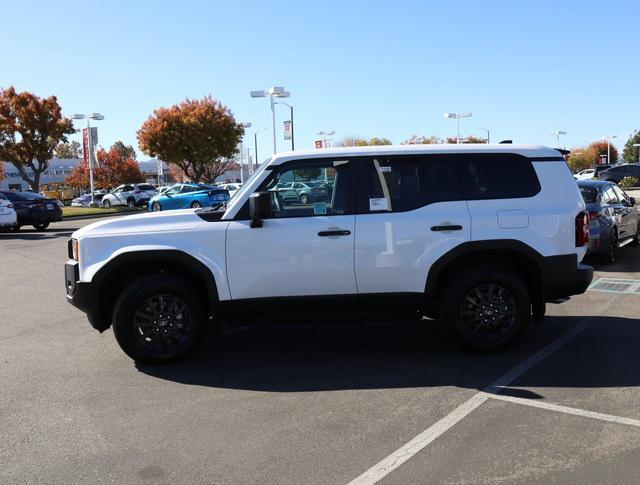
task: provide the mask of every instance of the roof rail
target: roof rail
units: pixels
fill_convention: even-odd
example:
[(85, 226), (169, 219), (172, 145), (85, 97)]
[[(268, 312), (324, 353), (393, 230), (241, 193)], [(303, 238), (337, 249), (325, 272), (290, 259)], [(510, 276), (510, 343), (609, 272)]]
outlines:
[(513, 142), (513, 140), (503, 140), (498, 143), (500, 144), (512, 144)]

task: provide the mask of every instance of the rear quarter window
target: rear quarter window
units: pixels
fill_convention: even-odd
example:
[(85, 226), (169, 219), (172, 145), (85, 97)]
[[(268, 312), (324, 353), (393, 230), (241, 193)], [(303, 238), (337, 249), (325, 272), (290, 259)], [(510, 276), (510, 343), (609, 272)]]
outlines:
[(532, 197), (539, 193), (541, 188), (537, 175), (530, 160), (526, 157), (514, 154), (476, 154), (464, 155), (459, 165), (461, 183), (464, 199), (471, 200), (502, 199)]

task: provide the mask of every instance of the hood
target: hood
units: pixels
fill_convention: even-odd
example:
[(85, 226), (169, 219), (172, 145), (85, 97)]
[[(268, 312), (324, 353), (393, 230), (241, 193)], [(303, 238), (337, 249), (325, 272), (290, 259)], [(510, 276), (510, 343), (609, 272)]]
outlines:
[(156, 212), (150, 212), (120, 217), (111, 218), (90, 224), (74, 232), (72, 237), (77, 239), (84, 237), (129, 234), (150, 233), (184, 231), (193, 230), (204, 222), (201, 218), (196, 215), (194, 209), (179, 210)]

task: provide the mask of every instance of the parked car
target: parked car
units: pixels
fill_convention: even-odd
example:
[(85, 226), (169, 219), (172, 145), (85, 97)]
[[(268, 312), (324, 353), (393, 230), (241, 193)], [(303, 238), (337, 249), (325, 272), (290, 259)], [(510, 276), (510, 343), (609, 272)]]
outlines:
[(157, 195), (151, 198), (148, 204), (148, 211), (158, 211), (176, 209), (211, 207), (219, 207), (225, 204), (230, 198), (228, 191), (217, 187), (200, 184), (184, 183), (186, 184), (176, 184), (161, 195)]
[(626, 177), (633, 177), (640, 178), (640, 163), (627, 163), (610, 167), (610, 168), (599, 173), (598, 179), (619, 184), (622, 179)]
[(590, 239), (588, 248), (589, 252), (601, 258), (605, 263), (610, 264), (614, 262), (619, 248), (627, 244), (640, 245), (640, 217), (635, 199), (629, 196), (618, 186), (611, 182), (596, 180), (577, 181), (589, 214), (589, 223)]
[(574, 178), (577, 180), (586, 180), (591, 179), (593, 178), (595, 174), (595, 169), (593, 168), (589, 168), (591, 169), (586, 169), (574, 174)]
[[(72, 234), (65, 274), (67, 301), (87, 313), (90, 324), (101, 332), (113, 325), (115, 339), (132, 359), (158, 364), (184, 357), (202, 341), (206, 325), (246, 325), (276, 314), (281, 322), (288, 313), (296, 323), (314, 321), (343, 312), (357, 312), (363, 316), (415, 319), (424, 315), (438, 319), (448, 335), (465, 348), (487, 353), (506, 347), (523, 335), (530, 322), (543, 319), (546, 302), (558, 302), (587, 290), (594, 269), (581, 263), (589, 241), (589, 220), (581, 194), (560, 153), (550, 148), (504, 144), (500, 145), (416, 145), (337, 148), (276, 154), (264, 163), (221, 212), (209, 209), (129, 216), (85, 226)], [(327, 201), (306, 205), (284, 205), (278, 184), (308, 170), (330, 169), (334, 181)]]
[(0, 192), (0, 230), (7, 230), (5, 229), (13, 230), (17, 230), (17, 215), (14, 206), (8, 198)]
[(604, 171), (607, 170), (613, 166), (614, 165), (608, 164), (600, 164), (595, 167), (595, 171), (593, 177), (591, 178), (597, 179), (599, 178), (599, 174)]
[(230, 197), (233, 197), (238, 190), (239, 190), (242, 185), (241, 183), (223, 183), (221, 184), (215, 184), (217, 185), (215, 186), (228, 191)]
[(280, 197), (284, 204), (293, 203), (297, 203), (305, 205), (311, 203), (321, 201), (328, 201), (329, 187), (314, 181), (308, 181), (304, 182), (298, 182), (278, 183), (277, 190)]
[[(91, 194), (84, 194), (80, 196), (73, 199), (71, 203), (71, 207), (89, 207), (91, 202)], [(107, 191), (101, 192), (96, 191), (94, 194), (94, 202), (100, 203)]]
[(49, 226), (50, 222), (61, 221), (63, 217), (62, 212), (63, 203), (57, 200), (47, 198), (39, 194), (30, 192), (0, 191), (4, 196), (11, 201), (17, 214), (17, 229), (25, 225), (32, 225), (37, 231), (43, 231)]
[(106, 208), (113, 206), (120, 206), (125, 205), (131, 207), (147, 205), (150, 199), (156, 195), (157, 191), (153, 185), (146, 183), (142, 183), (138, 184), (125, 184), (118, 187), (110, 193), (105, 195), (102, 199), (102, 206)]

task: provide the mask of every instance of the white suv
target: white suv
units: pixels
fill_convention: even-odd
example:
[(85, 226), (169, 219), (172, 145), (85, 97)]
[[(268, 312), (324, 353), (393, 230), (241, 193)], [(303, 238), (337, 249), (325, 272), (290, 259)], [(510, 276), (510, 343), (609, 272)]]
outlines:
[(157, 195), (157, 191), (153, 185), (145, 183), (141, 183), (137, 184), (124, 184), (119, 186), (110, 193), (105, 195), (104, 196), (101, 201), (103, 207), (108, 208), (112, 206), (125, 205), (131, 207), (146, 205), (153, 196)]
[[(543, 319), (546, 302), (558, 302), (585, 291), (592, 279), (593, 268), (580, 264), (588, 245), (588, 217), (582, 197), (566, 163), (557, 150), (535, 146), (495, 145), (419, 145), (330, 149), (295, 152), (273, 156), (244, 185), (223, 211), (193, 209), (137, 215), (98, 222), (76, 231), (69, 242), (69, 257), (65, 270), (68, 301), (88, 314), (89, 322), (101, 332), (113, 325), (115, 337), (124, 351), (135, 360), (161, 362), (183, 357), (195, 347), (208, 324), (252, 322), (263, 315), (295, 316), (298, 323), (322, 315), (356, 311), (359, 315), (438, 319), (448, 334), (464, 347), (478, 351), (495, 351), (517, 340), (531, 322)], [(284, 204), (277, 185), (298, 180), (316, 180), (328, 189), (327, 199)]]
[(0, 192), (0, 230), (7, 229), (14, 230), (18, 228), (17, 221), (17, 215), (13, 205), (9, 199)]

